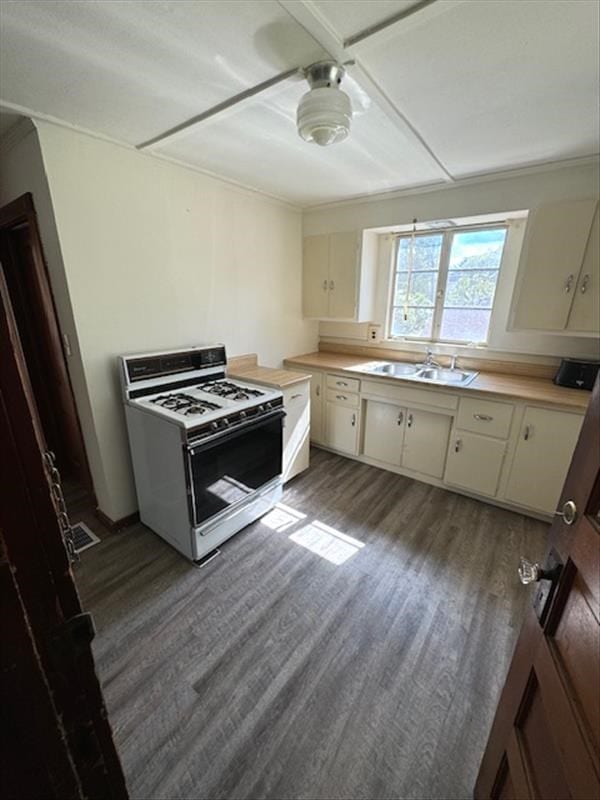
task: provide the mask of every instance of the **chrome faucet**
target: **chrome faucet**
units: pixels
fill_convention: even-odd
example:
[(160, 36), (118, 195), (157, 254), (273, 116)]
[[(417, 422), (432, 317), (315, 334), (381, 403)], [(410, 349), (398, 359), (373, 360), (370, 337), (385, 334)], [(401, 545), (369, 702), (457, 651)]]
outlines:
[(451, 357), (450, 366), (450, 370), (455, 370), (456, 366), (457, 354), (452, 354)]
[(426, 359), (423, 366), (430, 367), (436, 367), (440, 369), (441, 365), (433, 359), (433, 351), (429, 346), (426, 351), (427, 355), (426, 354)]

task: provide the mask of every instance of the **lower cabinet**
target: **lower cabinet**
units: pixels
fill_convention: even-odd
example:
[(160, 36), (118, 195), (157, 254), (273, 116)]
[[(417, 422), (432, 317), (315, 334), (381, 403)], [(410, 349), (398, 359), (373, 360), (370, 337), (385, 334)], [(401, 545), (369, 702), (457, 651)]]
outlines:
[(510, 470), (505, 496), (506, 501), (551, 514), (556, 510), (562, 488), (583, 420), (581, 415), (527, 406), (525, 410), (514, 457)]
[(443, 414), (401, 407), (393, 404), (368, 399), (366, 406), (365, 418), (364, 455), (386, 464), (403, 467), (433, 477), (439, 478), (443, 475), (452, 417)]
[(444, 472), (449, 437), (452, 418), (443, 414), (419, 410), (413, 410), (409, 408), (406, 412), (406, 428), (402, 460), (402, 466), (420, 473), (437, 478), (441, 478)]
[(469, 490), (476, 493), (493, 497), (497, 492), (506, 449), (506, 442), (501, 440), (462, 431), (457, 431), (455, 436), (451, 442), (448, 454), (444, 479), (446, 483)]
[(308, 468), (310, 444), (309, 438), (310, 402), (310, 382), (306, 380), (300, 383), (287, 387), (283, 390), (284, 407), (286, 414), (283, 432), (283, 478), (284, 482), (289, 480), (299, 473)]
[(325, 439), (324, 432), (324, 377), (322, 372), (314, 372), (311, 377), (310, 387), (310, 437), (313, 442), (320, 444), (324, 444)]
[(353, 455), (358, 455), (359, 408), (340, 404), (327, 399), (326, 406), (326, 445), (335, 450)]
[(371, 400), (367, 400), (364, 425), (364, 454), (368, 457), (391, 465), (400, 466), (402, 458), (402, 450), (404, 435), (404, 426), (405, 410), (397, 405)]

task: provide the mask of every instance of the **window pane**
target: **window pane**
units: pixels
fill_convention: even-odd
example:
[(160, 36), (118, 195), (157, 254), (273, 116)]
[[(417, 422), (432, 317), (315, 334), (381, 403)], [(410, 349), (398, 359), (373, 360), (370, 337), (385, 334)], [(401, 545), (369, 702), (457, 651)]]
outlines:
[[(413, 271), (430, 270), (438, 270), (443, 236), (439, 234), (434, 235), (416, 236), (414, 242)], [(397, 263), (397, 271), (408, 271), (409, 266), (412, 237), (409, 237), (399, 239)]]
[(413, 308), (408, 308), (408, 319), (404, 321), (404, 312), (402, 308), (394, 308), (391, 329), (392, 336), (407, 336), (427, 338), (431, 337), (433, 320), (433, 309)]
[(460, 340), (470, 342), (486, 342), (491, 314), (491, 310), (473, 309), (454, 309), (450, 308), (443, 311), (440, 339)]
[(444, 306), (449, 307), (456, 306), (479, 307), (492, 308), (498, 274), (497, 270), (474, 270), (466, 272), (461, 270), (449, 271)]
[(456, 269), (499, 268), (507, 229), (498, 229), (471, 231), (455, 234), (452, 239), (452, 243), (449, 266), (451, 270)]
[[(411, 289), (408, 301), (408, 305), (427, 306), (434, 307), (438, 273), (436, 272), (414, 272), (411, 277)], [(394, 305), (401, 306), (406, 302), (406, 295), (408, 279), (408, 275), (405, 271), (396, 274), (396, 281)]]

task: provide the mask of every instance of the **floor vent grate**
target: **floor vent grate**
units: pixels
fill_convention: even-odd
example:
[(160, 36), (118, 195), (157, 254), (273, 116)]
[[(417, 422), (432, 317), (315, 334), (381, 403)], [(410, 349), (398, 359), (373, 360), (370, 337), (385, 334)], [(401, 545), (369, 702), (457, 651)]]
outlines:
[(100, 542), (99, 537), (94, 534), (83, 522), (78, 522), (72, 526), (74, 545), (75, 552), (79, 553)]

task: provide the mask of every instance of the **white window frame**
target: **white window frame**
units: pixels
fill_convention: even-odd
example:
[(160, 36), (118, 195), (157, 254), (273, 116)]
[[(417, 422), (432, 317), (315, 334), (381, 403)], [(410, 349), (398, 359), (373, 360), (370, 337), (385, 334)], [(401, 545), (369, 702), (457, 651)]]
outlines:
[[(431, 336), (422, 337), (391, 334), (394, 317), (394, 310), (401, 307), (394, 304), (399, 247), (401, 239), (409, 239), (413, 236), (411, 232), (404, 232), (395, 236), (396, 240), (392, 252), (391, 274), (388, 298), (388, 307), (386, 331), (386, 338), (391, 341), (423, 342), (457, 344), (467, 345), (471, 344), (484, 345), (488, 344), (494, 310), (494, 306), (504, 257), (508, 234), (508, 223), (504, 222), (492, 223), (488, 223), (460, 226), (442, 230), (423, 230), (415, 232), (416, 237), (442, 235), (442, 240), (433, 311), (432, 330)], [(497, 272), (497, 276), (491, 308), (482, 310), (490, 310), (490, 318), (486, 340), (475, 343), (465, 339), (442, 339), (440, 336), (449, 269), (449, 263), (454, 235), (474, 231), (505, 230), (505, 237), (498, 270), (492, 270)]]

